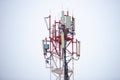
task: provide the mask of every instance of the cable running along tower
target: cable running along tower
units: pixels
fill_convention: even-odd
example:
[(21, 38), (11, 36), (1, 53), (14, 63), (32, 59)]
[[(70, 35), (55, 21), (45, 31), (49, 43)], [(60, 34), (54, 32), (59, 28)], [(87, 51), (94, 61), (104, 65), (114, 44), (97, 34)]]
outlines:
[(67, 10), (66, 15), (63, 10), (62, 13), (60, 20), (57, 21), (55, 20), (52, 26), (51, 23), (51, 15), (47, 16), (49, 17), (44, 17), (48, 31), (49, 31), (49, 38), (46, 38), (42, 41), (43, 45), (44, 59), (45, 57), (46, 67), (49, 68), (50, 68), (50, 80), (74, 80), (74, 60), (78, 60), (80, 56), (80, 41), (79, 41), (76, 39), (74, 39), (75, 33), (75, 18), (70, 16), (69, 17), (69, 13)]

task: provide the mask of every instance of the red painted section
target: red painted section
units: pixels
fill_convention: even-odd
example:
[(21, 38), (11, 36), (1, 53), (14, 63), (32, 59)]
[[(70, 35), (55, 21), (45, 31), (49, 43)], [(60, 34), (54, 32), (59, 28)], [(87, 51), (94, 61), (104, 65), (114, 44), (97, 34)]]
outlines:
[[(48, 19), (49, 17), (49, 30), (48, 28), (49, 32), (49, 39), (46, 38), (44, 41), (44, 44), (49, 44), (49, 48), (46, 52), (44, 49), (44, 55), (51, 54), (55, 54), (59, 56), (62, 56), (61, 42), (60, 28), (59, 30), (58, 25), (61, 25), (61, 20), (56, 21), (55, 19), (53, 26), (51, 26), (51, 15), (49, 15)], [(78, 41), (76, 40), (74, 40), (74, 35), (67, 35), (65, 39), (67, 42), (67, 44), (65, 48), (68, 53), (69, 54), (73, 54), (71, 55), (76, 54), (77, 55), (78, 54), (77, 50), (78, 51), (77, 47), (78, 45)], [(73, 33), (75, 29), (75, 23), (74, 25), (75, 21), (74, 17), (73, 16), (71, 22), (72, 20), (72, 29)], [(65, 32), (69, 33), (68, 29), (64, 28), (61, 29), (64, 33)], [(68, 10), (66, 15), (64, 13), (64, 17), (65, 16), (69, 16), (69, 13)], [(71, 47), (71, 49), (67, 48), (70, 47)], [(77, 48), (74, 48), (75, 47)]]

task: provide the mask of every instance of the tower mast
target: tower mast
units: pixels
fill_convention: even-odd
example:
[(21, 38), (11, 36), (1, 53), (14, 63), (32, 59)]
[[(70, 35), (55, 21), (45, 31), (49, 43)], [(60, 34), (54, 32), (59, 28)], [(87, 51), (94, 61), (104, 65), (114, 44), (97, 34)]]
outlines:
[[(79, 42), (76, 38), (76, 40), (74, 40), (75, 30), (75, 18), (70, 16), (69, 17), (69, 13), (67, 10), (67, 14), (64, 14), (64, 11), (62, 11), (61, 19), (58, 21), (55, 20), (53, 25), (51, 27), (51, 15), (48, 15), (50, 16), (44, 18), (47, 26), (48, 32), (49, 30), (49, 39), (45, 38), (45, 40), (43, 40), (43, 49), (44, 55), (46, 62), (46, 67), (49, 68), (50, 68), (50, 72), (56, 77), (56, 79), (56, 80), (74, 80), (74, 77), (73, 73), (74, 75), (73, 67), (70, 66), (74, 66), (71, 60), (78, 60), (80, 56), (80, 40)], [(50, 76), (51, 78), (55, 79), (54, 78)], [(72, 77), (73, 75), (73, 78), (70, 77)]]

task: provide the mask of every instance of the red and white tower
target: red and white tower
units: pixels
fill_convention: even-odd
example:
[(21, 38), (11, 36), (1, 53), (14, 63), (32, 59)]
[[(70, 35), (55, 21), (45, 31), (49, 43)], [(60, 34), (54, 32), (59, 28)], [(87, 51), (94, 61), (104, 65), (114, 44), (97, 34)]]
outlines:
[(55, 20), (52, 26), (51, 23), (52, 25), (51, 20), (51, 15), (48, 15), (50, 16), (44, 18), (49, 32), (49, 38), (45, 38), (43, 41), (43, 49), (44, 55), (46, 62), (46, 67), (49, 68), (50, 68), (50, 80), (74, 80), (74, 60), (78, 60), (80, 56), (80, 41), (79, 41), (76, 39), (74, 39), (75, 33), (75, 18), (70, 16), (69, 17), (69, 12), (67, 11), (65, 15), (63, 10), (62, 13), (60, 20), (58, 21)]

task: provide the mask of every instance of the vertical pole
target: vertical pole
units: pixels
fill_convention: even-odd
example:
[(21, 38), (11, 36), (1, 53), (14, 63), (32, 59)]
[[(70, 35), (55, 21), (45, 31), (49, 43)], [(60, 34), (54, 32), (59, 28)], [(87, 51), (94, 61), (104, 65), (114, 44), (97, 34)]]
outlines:
[(66, 59), (66, 39), (67, 33), (65, 29), (65, 26), (63, 26), (63, 30), (64, 38), (64, 48), (62, 49), (63, 55), (63, 63), (64, 71), (63, 72), (64, 76), (64, 80), (69, 80), (68, 71), (68, 67)]
[[(59, 67), (61, 71), (61, 59), (59, 57)], [(59, 74), (59, 80), (61, 80), (61, 74)]]
[(74, 80), (74, 62), (72, 58), (72, 63), (73, 75), (73, 80)]
[(51, 67), (51, 56), (50, 59), (50, 80), (51, 80), (51, 70), (52, 72)]
[(51, 16), (49, 14), (49, 29), (48, 27), (49, 31), (49, 39), (51, 36), (50, 37), (51, 33)]

